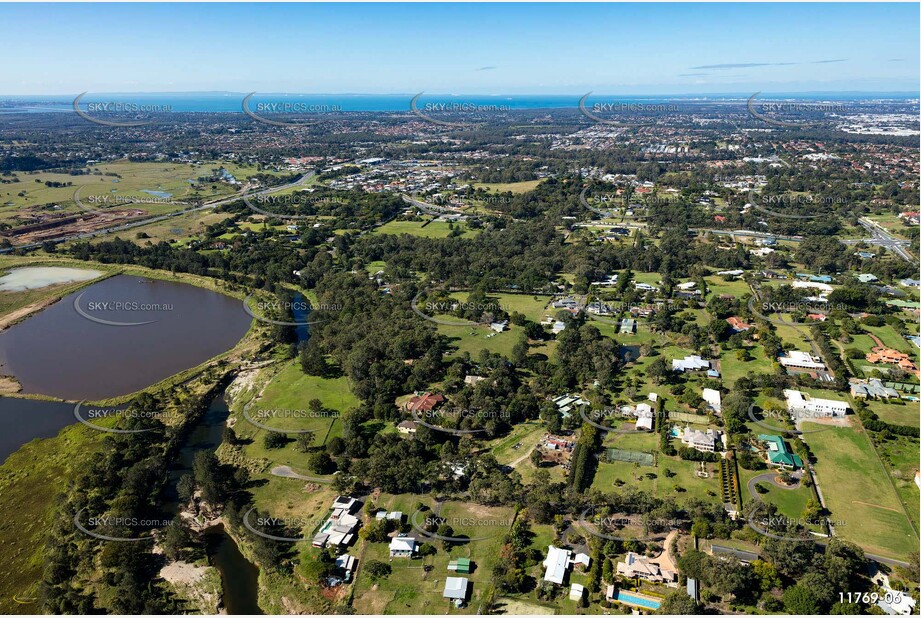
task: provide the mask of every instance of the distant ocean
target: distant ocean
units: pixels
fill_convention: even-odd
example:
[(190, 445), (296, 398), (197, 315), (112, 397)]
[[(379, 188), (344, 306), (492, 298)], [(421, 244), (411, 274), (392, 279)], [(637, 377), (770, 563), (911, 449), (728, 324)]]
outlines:
[[(247, 93), (216, 92), (216, 93), (88, 93), (80, 100), (80, 108), (86, 110), (89, 104), (121, 104), (142, 106), (144, 111), (201, 112), (242, 112), (242, 102)], [(294, 112), (302, 111), (407, 112), (415, 94), (376, 95), (372, 94), (284, 94), (260, 93), (253, 96), (248, 105), (251, 110), (258, 111), (258, 105), (284, 104)], [(418, 100), (417, 107), (424, 112), (426, 105), (495, 106), (507, 110), (577, 108), (582, 94), (562, 95), (476, 95), (425, 93)], [(0, 95), (0, 113), (34, 113), (71, 111), (75, 95)], [(587, 105), (597, 102), (660, 103), (725, 103), (746, 101), (751, 93), (730, 94), (654, 96), (632, 95), (610, 95), (595, 93), (587, 100)], [(918, 100), (918, 93), (762, 93), (758, 99), (830, 101)]]

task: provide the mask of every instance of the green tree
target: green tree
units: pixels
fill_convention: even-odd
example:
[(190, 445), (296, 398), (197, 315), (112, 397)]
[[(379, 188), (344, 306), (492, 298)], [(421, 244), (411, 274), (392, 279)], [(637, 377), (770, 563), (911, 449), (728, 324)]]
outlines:
[(674, 615), (693, 615), (701, 613), (701, 607), (695, 600), (688, 595), (684, 589), (679, 589), (670, 592), (666, 595), (656, 612), (657, 614)]
[(807, 587), (797, 584), (784, 591), (782, 599), (784, 604), (785, 611), (790, 614), (799, 615), (813, 615), (821, 613), (819, 604), (815, 598), (813, 592)]

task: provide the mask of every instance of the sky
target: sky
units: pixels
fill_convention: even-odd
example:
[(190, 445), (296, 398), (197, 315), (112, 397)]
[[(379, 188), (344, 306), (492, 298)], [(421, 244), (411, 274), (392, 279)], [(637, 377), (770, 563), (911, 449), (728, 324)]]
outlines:
[(0, 48), (0, 94), (76, 94), (82, 92), (251, 92), (400, 94), (421, 92), (468, 94), (679, 94), (775, 92), (919, 92), (919, 3), (644, 4), (117, 4), (0, 4), (4, 43)]

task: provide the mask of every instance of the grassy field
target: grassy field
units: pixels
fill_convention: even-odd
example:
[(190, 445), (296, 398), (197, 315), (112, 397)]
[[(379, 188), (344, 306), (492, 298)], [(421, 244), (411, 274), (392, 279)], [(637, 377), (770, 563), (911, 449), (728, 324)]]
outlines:
[[(525, 337), (522, 327), (510, 324), (505, 332), (496, 333), (487, 326), (470, 323), (470, 326), (461, 326), (438, 324), (438, 332), (449, 338), (451, 345), (456, 348), (455, 354), (469, 353), (475, 358), (483, 348), (510, 358), (514, 346)], [(489, 295), (489, 302), (494, 302), (506, 313), (520, 312), (533, 321), (540, 321), (545, 313), (544, 308), (549, 301), (549, 297), (536, 297), (527, 295), (507, 294), (498, 293)], [(462, 302), (468, 298), (469, 294), (465, 292), (458, 292), (450, 296)], [(438, 317), (451, 321), (461, 321), (458, 317), (447, 315), (443, 315)]]
[[(906, 558), (917, 538), (890, 483), (887, 472), (881, 464), (867, 435), (861, 427), (842, 427), (831, 430), (807, 434), (807, 441), (818, 460), (815, 466), (816, 474), (823, 493), (838, 535), (859, 545), (869, 552), (902, 559)], [(804, 429), (817, 428), (814, 423), (804, 423)]]
[(903, 237), (904, 238), (908, 238), (906, 232), (911, 226), (907, 224), (895, 214), (887, 214), (885, 215), (870, 215), (866, 217), (892, 233)]
[[(346, 377), (329, 379), (303, 374), (297, 362), (291, 362), (280, 370), (266, 387), (261, 397), (251, 403), (248, 407), (250, 417), (267, 426), (291, 430), (312, 430), (314, 434), (313, 446), (322, 446), (329, 438), (341, 436), (342, 427), (338, 414), (355, 406), (359, 403), (349, 390)], [(311, 475), (307, 465), (310, 454), (295, 449), (296, 434), (286, 434), (290, 441), (282, 447), (269, 449), (264, 446), (264, 437), (267, 431), (249, 423), (241, 413), (236, 413), (235, 431), (245, 444), (243, 448), (245, 456), (257, 460), (266, 460), (273, 465), (289, 465), (301, 474)], [(314, 399), (319, 399), (325, 409), (334, 411), (328, 416), (318, 417), (310, 413), (308, 403)], [(289, 479), (281, 479), (290, 483), (298, 483)]]
[(877, 414), (881, 420), (894, 424), (909, 426), (917, 428), (921, 427), (921, 418), (919, 418), (918, 407), (917, 403), (900, 401), (896, 402), (869, 401), (868, 406), (870, 410)]
[(446, 238), (452, 233), (452, 227), (464, 230), (460, 237), (472, 237), (480, 232), (477, 230), (469, 230), (464, 222), (453, 223), (443, 222), (433, 222), (423, 227), (425, 221), (406, 221), (399, 220), (395, 221), (391, 221), (382, 226), (375, 228), (373, 234), (406, 234), (428, 238)]
[[(457, 544), (446, 551), (441, 541), (434, 541), (437, 551), (435, 555), (418, 559), (398, 558), (390, 560), (387, 543), (364, 543), (360, 558), (365, 564), (370, 560), (378, 560), (390, 564), (393, 573), (379, 582), (373, 582), (360, 567), (356, 579), (353, 605), (359, 614), (422, 614), (426, 613), (475, 614), (484, 595), (492, 585), (492, 569), (498, 560), (502, 535), (508, 530), (514, 517), (514, 510), (503, 507), (486, 507), (470, 503), (447, 502), (441, 507), (440, 516), (445, 517), (455, 530), (454, 536), (487, 537), (483, 540)], [(464, 576), (472, 582), (467, 607), (458, 609), (442, 597), (446, 577), (454, 575), (447, 570), (448, 561), (460, 557), (470, 557), (475, 567), (473, 573)], [(434, 503), (429, 496), (405, 495), (393, 496), (385, 494), (377, 500), (376, 505), (391, 510), (400, 510), (409, 518), (414, 512), (416, 503), (421, 501), (431, 507)], [(496, 525), (461, 525), (465, 520), (480, 522), (490, 522)], [(417, 515), (418, 523), (432, 513)]]
[[(40, 172), (16, 172), (20, 182), (4, 185), (0, 189), (0, 220), (14, 216), (20, 208), (57, 204), (61, 211), (79, 211), (72, 194), (80, 187), (80, 199), (86, 206), (95, 207), (90, 198), (108, 196), (109, 201), (98, 205), (104, 207), (116, 203), (115, 198), (128, 200), (135, 199), (148, 200), (136, 207), (152, 213), (168, 212), (180, 208), (176, 203), (195, 198), (207, 200), (234, 193), (237, 189), (225, 183), (191, 183), (199, 177), (209, 175), (213, 170), (223, 166), (240, 180), (257, 173), (257, 168), (218, 162), (207, 162), (194, 165), (190, 164), (117, 161), (90, 167), (91, 173), (82, 175)], [(163, 203), (149, 203), (154, 196), (144, 191), (164, 192), (171, 195)], [(49, 187), (44, 183), (58, 183), (71, 186)]]
[(509, 192), (516, 194), (520, 194), (529, 192), (535, 189), (543, 180), (535, 180), (531, 181), (525, 181), (509, 183), (474, 183), (474, 188), (482, 188), (490, 192), (502, 193)]
[(280, 371), (266, 388), (258, 403), (258, 407), (271, 408), (285, 408), (298, 409), (306, 407), (309, 401), (315, 398), (319, 399), (326, 408), (342, 412), (358, 405), (358, 400), (350, 391), (346, 377), (330, 379), (304, 374), (296, 362), (291, 362)]
[[(776, 330), (776, 334), (782, 339), (784, 343), (788, 343), (794, 346), (794, 349), (801, 351), (807, 351), (811, 353), (811, 348), (808, 339), (808, 326), (797, 326), (774, 324)], [(788, 321), (792, 321), (790, 314), (776, 314), (781, 318)]]
[[(201, 239), (207, 227), (233, 216), (228, 213), (216, 213), (210, 210), (203, 210), (138, 227), (120, 234), (124, 238), (135, 240), (140, 244), (166, 242), (184, 244), (193, 239)], [(91, 242), (100, 242), (112, 239), (107, 235), (92, 240)], [(148, 238), (138, 239), (137, 235), (144, 233)]]
[[(887, 441), (876, 447), (889, 471), (898, 492), (905, 504), (910, 505), (917, 505), (921, 499), (921, 491), (914, 481), (914, 475), (918, 468), (918, 455), (919, 445), (918, 440), (906, 437), (898, 437)], [(918, 529), (919, 525), (919, 510), (909, 507), (907, 512)]]
[[(671, 497), (680, 503), (692, 497), (709, 502), (719, 502), (719, 490), (718, 469), (715, 464), (708, 463), (704, 466), (710, 478), (697, 477), (699, 463), (666, 456), (658, 452), (656, 466), (635, 465), (631, 462), (601, 460), (591, 487), (600, 491), (616, 491), (615, 481), (620, 480), (626, 485), (642, 489), (660, 497)], [(611, 433), (604, 443), (605, 448), (613, 447), (619, 449), (644, 452), (657, 452), (658, 438), (656, 434), (642, 432), (621, 434)]]
[(750, 294), (751, 290), (746, 282), (740, 279), (729, 281), (724, 280), (723, 276), (717, 275), (712, 275), (704, 278), (710, 294), (713, 295), (727, 294), (739, 298), (746, 294)]
[[(764, 483), (768, 488), (768, 492), (764, 494), (758, 494), (757, 499), (777, 506), (780, 513), (790, 518), (800, 518), (808, 500), (814, 496), (810, 488), (802, 487), (795, 489), (781, 489), (769, 483)], [(739, 467), (739, 473), (743, 504), (756, 498), (748, 492), (748, 483), (751, 478), (764, 474), (770, 470), (749, 471)]]
[(449, 338), (451, 346), (457, 348), (453, 354), (459, 355), (467, 351), (473, 358), (477, 358), (480, 350), (484, 349), (510, 357), (514, 346), (525, 337), (521, 328), (512, 326), (506, 331), (487, 338), (494, 333), (488, 326), (477, 325), (465, 326), (455, 326), (439, 324), (437, 328), (439, 333)]
[(912, 355), (917, 363), (918, 352), (918, 348), (899, 334), (891, 325), (886, 325), (879, 327), (871, 327), (864, 325), (862, 326), (865, 330), (879, 338), (886, 346)]
[(772, 373), (774, 361), (766, 356), (764, 349), (761, 345), (748, 346), (749, 360), (745, 361), (738, 360), (736, 349), (725, 350), (721, 355), (721, 375), (725, 384), (732, 384), (740, 378), (759, 373)]
[[(41, 608), (35, 600), (43, 568), (42, 554), (48, 529), (52, 524), (52, 512), (57, 494), (77, 475), (84, 462), (99, 449), (106, 434), (76, 424), (63, 430), (54, 438), (31, 441), (10, 456), (0, 467), (0, 511), (6, 515), (0, 523), (0, 545), (3, 549), (4, 558), (0, 567), (0, 612), (8, 614), (38, 614)], [(111, 421), (103, 419), (94, 422), (105, 424)]]

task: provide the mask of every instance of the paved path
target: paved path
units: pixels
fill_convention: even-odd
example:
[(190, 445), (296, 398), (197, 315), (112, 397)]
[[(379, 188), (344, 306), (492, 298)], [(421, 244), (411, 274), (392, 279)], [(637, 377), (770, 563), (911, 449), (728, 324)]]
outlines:
[(759, 482), (765, 481), (780, 489), (789, 490), (799, 489), (801, 486), (801, 482), (794, 486), (787, 486), (776, 481), (777, 473), (775, 472), (769, 472), (754, 477), (748, 481), (748, 489), (750, 494), (754, 497), (758, 495), (755, 489), (755, 485)]
[(331, 480), (325, 478), (303, 475), (296, 472), (289, 466), (285, 465), (273, 467), (270, 471), (271, 474), (280, 477), (291, 478), (319, 483), (323, 483), (327, 484), (331, 482)]

